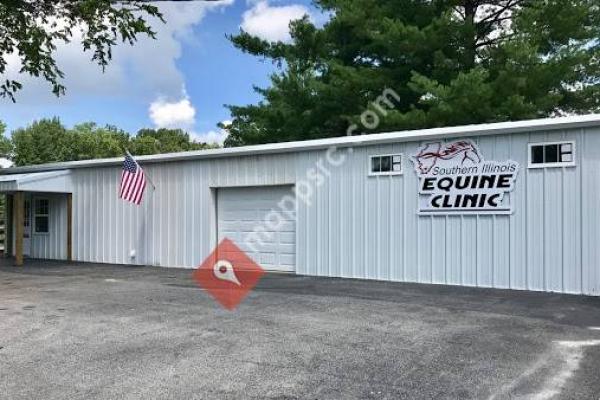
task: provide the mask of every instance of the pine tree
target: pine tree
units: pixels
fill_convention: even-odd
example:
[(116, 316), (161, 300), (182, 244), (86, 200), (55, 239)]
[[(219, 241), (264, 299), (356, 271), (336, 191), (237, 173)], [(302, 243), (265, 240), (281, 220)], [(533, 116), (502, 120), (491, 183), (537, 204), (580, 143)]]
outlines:
[[(290, 23), (291, 43), (270, 43), (243, 32), (230, 38), (234, 45), (245, 52), (271, 60), (281, 67), (271, 78), (271, 87), (255, 89), (264, 99), (256, 105), (229, 106), (233, 117), (227, 146), (341, 136), (353, 123), (362, 127), (354, 133), (361, 133), (513, 120), (598, 111), (600, 106), (600, 0), (316, 0), (316, 5), (333, 17), (322, 27), (317, 27), (307, 18)], [(393, 89), (401, 98), (374, 129), (368, 129), (359, 123), (361, 114), (386, 88)]]

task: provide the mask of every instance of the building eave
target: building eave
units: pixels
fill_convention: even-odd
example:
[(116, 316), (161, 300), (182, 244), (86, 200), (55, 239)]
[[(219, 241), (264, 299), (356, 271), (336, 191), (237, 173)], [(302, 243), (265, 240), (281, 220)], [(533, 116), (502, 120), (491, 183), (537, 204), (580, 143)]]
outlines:
[(72, 186), (70, 176), (71, 170), (56, 170), (54, 171), (47, 171), (31, 172), (16, 174), (6, 174), (0, 177), (0, 193), (4, 193), (20, 191), (29, 192), (52, 193), (72, 193)]
[[(462, 137), (479, 136), (573, 129), (595, 126), (600, 126), (600, 113), (584, 115), (506, 122), (426, 129), (404, 131), (354, 136), (345, 136), (332, 138), (303, 141), (276, 143), (230, 148), (225, 148), (141, 156), (135, 156), (136, 160), (141, 164), (182, 161), (255, 155), (285, 153), (318, 150), (333, 147), (342, 148), (404, 142), (434, 140), (452, 137)], [(50, 171), (69, 169), (114, 166), (122, 163), (123, 157), (64, 162), (7, 168), (0, 171), (0, 175)]]

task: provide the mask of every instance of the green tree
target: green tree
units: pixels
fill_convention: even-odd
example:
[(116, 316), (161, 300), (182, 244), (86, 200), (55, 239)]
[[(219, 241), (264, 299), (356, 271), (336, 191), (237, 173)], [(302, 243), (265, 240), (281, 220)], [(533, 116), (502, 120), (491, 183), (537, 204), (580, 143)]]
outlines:
[(113, 126), (99, 127), (92, 122), (75, 125), (69, 132), (72, 142), (72, 150), (71, 155), (72, 159), (77, 160), (114, 157), (122, 155), (124, 150), (129, 144), (130, 138), (128, 133)]
[(72, 142), (69, 134), (58, 118), (52, 118), (33, 122), (30, 126), (12, 131), (12, 141), (14, 148), (14, 152), (12, 161), (18, 166), (51, 162), (56, 162), (74, 159), (73, 154)]
[[(5, 73), (7, 62), (4, 56), (17, 53), (21, 62), (21, 72), (37, 77), (41, 76), (51, 84), (53, 93), (57, 95), (64, 94), (65, 88), (60, 81), (64, 74), (55, 62), (55, 53), (58, 43), (68, 43), (73, 37), (74, 31), (80, 31), (83, 51), (92, 51), (91, 59), (104, 69), (109, 64), (112, 54), (112, 48), (120, 42), (124, 42), (133, 45), (140, 34), (155, 38), (155, 33), (146, 20), (150, 16), (163, 20), (158, 8), (144, 0), (119, 1), (109, 0), (0, 0), (0, 75)], [(0, 96), (15, 99), (14, 94), (23, 86), (19, 81), (7, 80), (0, 84)]]
[(17, 166), (54, 162), (71, 161), (122, 156), (127, 148), (133, 155), (141, 155), (198, 150), (217, 146), (194, 142), (185, 131), (178, 129), (141, 129), (136, 136), (132, 137), (126, 132), (111, 125), (100, 127), (92, 122), (75, 125), (72, 129), (65, 128), (58, 118), (39, 120), (24, 128), (13, 130), (10, 140), (3, 136), (4, 125), (0, 123), (0, 156), (8, 155)]
[(164, 153), (197, 150), (213, 147), (204, 143), (200, 143), (194, 142), (186, 132), (180, 129), (174, 129), (160, 128), (158, 129), (143, 129), (139, 130), (136, 136), (132, 139), (130, 149), (133, 154), (140, 155)]
[(255, 89), (264, 99), (255, 105), (229, 106), (233, 117), (226, 146), (340, 136), (353, 124), (359, 125), (361, 113), (387, 88), (394, 90), (400, 98), (374, 129), (361, 128), (354, 133), (360, 133), (512, 120), (551, 116), (564, 113), (583, 113), (599, 111), (600, 102), (600, 0), (316, 0), (315, 4), (332, 17), (323, 27), (317, 27), (306, 18), (290, 23), (292, 42), (270, 43), (244, 32), (230, 38), (235, 46), (247, 53), (271, 60), (282, 68), (271, 76), (271, 87)]
[(6, 130), (6, 126), (1, 120), (0, 122), (0, 157), (5, 158), (9, 158), (12, 156), (13, 148), (12, 141), (8, 138), (5, 135)]

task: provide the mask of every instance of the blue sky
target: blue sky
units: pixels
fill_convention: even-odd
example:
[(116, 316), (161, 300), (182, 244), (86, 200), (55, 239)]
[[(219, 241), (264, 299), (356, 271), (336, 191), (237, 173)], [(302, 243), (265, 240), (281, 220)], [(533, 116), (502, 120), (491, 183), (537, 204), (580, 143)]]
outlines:
[(157, 2), (167, 20), (166, 26), (157, 22), (153, 24), (158, 32), (158, 40), (142, 39), (134, 48), (122, 44), (115, 50), (113, 62), (104, 73), (89, 61), (90, 55), (82, 53), (80, 45), (76, 43), (60, 46), (57, 55), (58, 64), (66, 74), (67, 94), (59, 99), (51, 95), (49, 86), (42, 80), (18, 74), (18, 57), (8, 57), (9, 64), (5, 78), (17, 78), (26, 86), (17, 96), (17, 104), (0, 98), (0, 120), (7, 124), (9, 131), (45, 117), (57, 116), (68, 126), (87, 121), (115, 125), (132, 133), (143, 127), (180, 127), (189, 131), (200, 141), (223, 141), (224, 133), (219, 131), (215, 124), (229, 119), (230, 115), (224, 104), (239, 105), (258, 102), (259, 98), (252, 90), (252, 85), (265, 86), (269, 85), (269, 76), (275, 69), (271, 62), (247, 55), (234, 48), (224, 35), (238, 32), (241, 28), (269, 40), (288, 40), (288, 22), (307, 13), (318, 23), (324, 20), (311, 5), (310, 0), (224, 0), (220, 2)]

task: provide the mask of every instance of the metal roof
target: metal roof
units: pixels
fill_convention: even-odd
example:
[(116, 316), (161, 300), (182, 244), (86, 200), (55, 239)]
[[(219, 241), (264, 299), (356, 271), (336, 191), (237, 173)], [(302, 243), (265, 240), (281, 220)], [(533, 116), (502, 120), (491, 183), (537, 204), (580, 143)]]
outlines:
[(39, 192), (64, 193), (71, 193), (72, 189), (69, 170), (57, 170), (57, 171), (30, 173), (12, 174), (0, 176), (0, 192), (12, 192), (16, 191)]
[[(414, 130), (354, 136), (346, 136), (305, 141), (276, 143), (230, 148), (225, 148), (141, 156), (135, 157), (140, 164), (151, 163), (181, 161), (250, 155), (296, 152), (323, 149), (331, 147), (347, 147), (373, 145), (389, 143), (440, 139), (455, 136), (479, 136), (579, 128), (594, 126), (600, 126), (600, 114), (591, 114), (587, 115), (517, 121), (427, 129)], [(0, 171), (0, 175), (81, 168), (99, 167), (117, 165), (123, 162), (122, 156), (117, 158), (99, 159), (55, 163), (18, 167), (7, 168)]]

